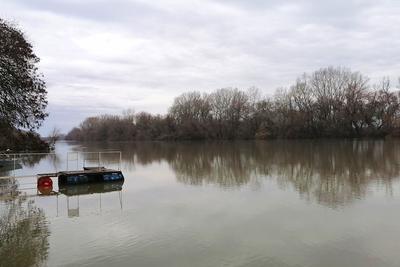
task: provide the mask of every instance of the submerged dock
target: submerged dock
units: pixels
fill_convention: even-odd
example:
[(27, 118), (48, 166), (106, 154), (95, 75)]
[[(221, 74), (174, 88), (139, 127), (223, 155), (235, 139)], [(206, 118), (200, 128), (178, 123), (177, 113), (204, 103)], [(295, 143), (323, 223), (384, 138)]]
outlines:
[(37, 175), (40, 179), (54, 177), (58, 177), (58, 185), (65, 185), (65, 184), (69, 185), (100, 182), (116, 181), (120, 181), (125, 179), (121, 171), (119, 170), (110, 169), (102, 167), (93, 167), (89, 168), (87, 167), (82, 170), (66, 171), (61, 171), (53, 173), (42, 173)]
[[(74, 185), (78, 184), (102, 182), (117, 181), (121, 181), (125, 179), (120, 169), (122, 156), (121, 151), (81, 152), (77, 151), (67, 153), (65, 170), (58, 171), (56, 167), (55, 171), (28, 175), (21, 173), (23, 175), (18, 175), (18, 172), (15, 167), (10, 174), (5, 176), (0, 177), (0, 179), (8, 179), (31, 178), (36, 177), (38, 185), (45, 185), (53, 184), (51, 178), (56, 178), (59, 185)], [(16, 167), (23, 158), (28, 158), (34, 156), (55, 156), (55, 153), (21, 153), (19, 154), (7, 154), (7, 158), (12, 160), (12, 165)], [(118, 160), (110, 163), (114, 163), (118, 164), (118, 169), (102, 167), (105, 164), (110, 164), (109, 158), (104, 163), (104, 159), (110, 156), (110, 154), (114, 154), (114, 158)], [(83, 168), (79, 170), (79, 165)], [(87, 163), (91, 164), (88, 167)]]

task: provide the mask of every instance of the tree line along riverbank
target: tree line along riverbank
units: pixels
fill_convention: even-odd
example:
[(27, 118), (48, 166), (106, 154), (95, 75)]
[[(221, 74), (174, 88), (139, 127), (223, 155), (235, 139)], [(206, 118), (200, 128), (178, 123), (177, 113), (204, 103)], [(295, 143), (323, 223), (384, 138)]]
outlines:
[(305, 74), (300, 77), (288, 88), (278, 88), (273, 96), (263, 97), (258, 88), (251, 88), (247, 90), (241, 90), (233, 88), (223, 88), (210, 93), (188, 92), (176, 97), (166, 115), (155, 115), (145, 112), (136, 113), (131, 110), (127, 110), (121, 115), (104, 115), (87, 118), (77, 127), (71, 130), (65, 137), (70, 140), (93, 141), (167, 140), (228, 139), (308, 138), (337, 137), (374, 137), (397, 136), (400, 132), (400, 111), (399, 92), (393, 89), (388, 78), (384, 78), (377, 84), (372, 84), (367, 76), (349, 69), (340, 67), (326, 67), (309, 74)]

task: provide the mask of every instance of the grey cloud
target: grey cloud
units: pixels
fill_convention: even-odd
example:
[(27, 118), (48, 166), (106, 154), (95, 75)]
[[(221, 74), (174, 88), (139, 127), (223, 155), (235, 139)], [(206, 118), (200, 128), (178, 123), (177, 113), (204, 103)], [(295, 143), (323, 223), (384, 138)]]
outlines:
[(85, 19), (92, 19), (97, 21), (106, 22), (120, 20), (120, 19), (137, 15), (140, 16), (156, 15), (157, 10), (143, 3), (137, 3), (129, 1), (107, 1), (103, 0), (93, 1), (78, 1), (58, 0), (60, 1), (44, 0), (31, 1), (27, 0), (18, 0), (17, 3), (24, 7), (34, 10), (46, 11), (66, 16), (70, 16)]

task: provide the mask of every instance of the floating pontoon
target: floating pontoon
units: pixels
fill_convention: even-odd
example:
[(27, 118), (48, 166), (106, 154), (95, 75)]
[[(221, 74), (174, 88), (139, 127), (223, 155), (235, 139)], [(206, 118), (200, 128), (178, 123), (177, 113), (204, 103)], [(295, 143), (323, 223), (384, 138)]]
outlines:
[(73, 185), (89, 183), (94, 183), (116, 181), (123, 181), (124, 177), (121, 171), (119, 170), (108, 169), (103, 167), (86, 167), (82, 170), (68, 171), (62, 171), (54, 173), (46, 173), (38, 174), (38, 181), (43, 180), (46, 178), (50, 179), (52, 177), (58, 177), (58, 185)]

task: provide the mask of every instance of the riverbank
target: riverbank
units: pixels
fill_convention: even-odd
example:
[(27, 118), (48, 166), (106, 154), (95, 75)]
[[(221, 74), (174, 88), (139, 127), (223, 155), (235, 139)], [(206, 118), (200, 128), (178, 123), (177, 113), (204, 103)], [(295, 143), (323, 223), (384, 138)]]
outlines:
[(10, 150), (14, 152), (24, 152), (28, 151), (31, 152), (41, 152), (48, 151), (49, 147), (48, 143), (43, 140), (42, 139), (39, 134), (35, 133), (36, 132), (25, 131), (17, 129), (7, 128), (1, 128), (2, 133), (0, 136), (0, 151)]

